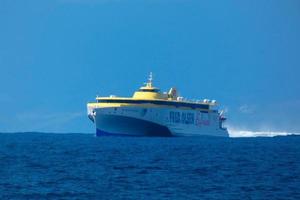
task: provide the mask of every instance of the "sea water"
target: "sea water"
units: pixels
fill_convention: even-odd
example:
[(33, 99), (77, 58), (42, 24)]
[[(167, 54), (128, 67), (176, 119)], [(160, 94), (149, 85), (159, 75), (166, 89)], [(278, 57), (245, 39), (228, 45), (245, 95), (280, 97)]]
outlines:
[(8, 134), (0, 134), (0, 199), (155, 199), (300, 199), (300, 136), (272, 137), (238, 138), (194, 137), (174, 137), (170, 138), (154, 137), (96, 137), (91, 134), (12, 133)]

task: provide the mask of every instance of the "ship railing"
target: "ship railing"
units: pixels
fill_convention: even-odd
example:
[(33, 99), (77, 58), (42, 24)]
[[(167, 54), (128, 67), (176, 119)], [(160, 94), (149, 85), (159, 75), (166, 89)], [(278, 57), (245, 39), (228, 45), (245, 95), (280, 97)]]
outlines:
[(193, 99), (187, 99), (183, 98), (185, 99), (181, 99), (181, 101), (184, 101), (192, 103), (204, 104), (208, 104), (212, 106), (213, 106), (217, 105), (217, 101), (215, 100), (203, 99), (205, 100)]

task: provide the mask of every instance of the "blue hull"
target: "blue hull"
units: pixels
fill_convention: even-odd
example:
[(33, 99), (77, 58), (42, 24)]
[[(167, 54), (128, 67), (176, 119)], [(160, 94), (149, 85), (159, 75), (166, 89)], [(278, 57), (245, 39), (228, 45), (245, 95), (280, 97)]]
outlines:
[(172, 135), (168, 128), (159, 124), (148, 121), (135, 118), (113, 115), (100, 115), (97, 119), (97, 123), (96, 136), (161, 136), (165, 137), (172, 136)]

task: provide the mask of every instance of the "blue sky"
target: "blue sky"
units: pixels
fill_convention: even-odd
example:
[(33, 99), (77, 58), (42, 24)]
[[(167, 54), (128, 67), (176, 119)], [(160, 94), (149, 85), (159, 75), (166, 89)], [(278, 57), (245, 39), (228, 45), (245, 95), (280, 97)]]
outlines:
[(194, 0), (60, 0), (43, 1), (37, 0), (18, 1), (0, 0), (0, 132), (27, 131), (70, 132), (94, 132), (93, 124), (86, 118), (86, 102), (94, 100), (96, 94), (130, 96), (145, 80), (150, 71), (154, 72), (156, 85), (165, 91), (175, 85), (184, 97), (192, 99), (216, 98), (227, 111), (228, 123), (231, 127), (251, 130), (300, 131), (300, 9), (300, 1), (296, 0), (255, 1), (251, 0), (206, 1)]

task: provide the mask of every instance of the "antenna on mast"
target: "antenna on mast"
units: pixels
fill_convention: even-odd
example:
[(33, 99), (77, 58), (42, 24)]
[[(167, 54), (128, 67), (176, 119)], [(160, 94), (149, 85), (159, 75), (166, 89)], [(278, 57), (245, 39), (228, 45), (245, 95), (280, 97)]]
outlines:
[(148, 87), (152, 87), (153, 79), (153, 74), (154, 73), (150, 72), (147, 85)]

